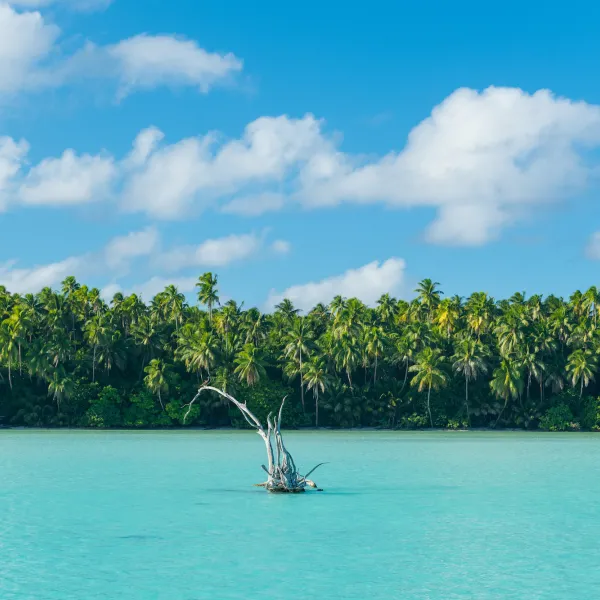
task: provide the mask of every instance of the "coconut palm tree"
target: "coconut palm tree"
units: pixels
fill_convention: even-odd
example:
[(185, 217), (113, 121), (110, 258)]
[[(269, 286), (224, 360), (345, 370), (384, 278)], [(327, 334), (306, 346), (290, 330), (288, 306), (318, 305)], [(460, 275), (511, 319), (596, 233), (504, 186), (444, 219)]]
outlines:
[(416, 374), (411, 382), (411, 385), (417, 386), (420, 393), (427, 389), (427, 409), (432, 429), (433, 423), (430, 405), (430, 395), (432, 389), (437, 390), (446, 385), (448, 379), (444, 369), (444, 358), (440, 350), (436, 348), (426, 347), (416, 358), (416, 362), (408, 369)]
[(157, 395), (161, 407), (164, 411), (164, 406), (162, 397), (162, 393), (168, 393), (169, 387), (167, 375), (168, 375), (168, 367), (161, 359), (153, 359), (144, 370), (147, 374), (144, 380), (144, 382), (149, 391)]
[(305, 380), (308, 391), (312, 390), (315, 401), (315, 426), (318, 427), (319, 417), (319, 393), (323, 393), (331, 385), (332, 381), (327, 368), (327, 361), (321, 356), (315, 356), (305, 366)]
[(566, 367), (566, 369), (570, 376), (573, 386), (580, 385), (580, 398), (582, 397), (584, 388), (588, 386), (591, 381), (594, 381), (596, 372), (598, 367), (598, 361), (597, 356), (588, 350), (578, 349), (570, 354)]
[(262, 378), (266, 377), (265, 362), (261, 349), (253, 344), (245, 344), (242, 349), (237, 355), (234, 361), (236, 365), (235, 372), (241, 381), (245, 381), (247, 385), (252, 386), (256, 384)]
[(313, 347), (313, 334), (307, 325), (306, 320), (301, 317), (296, 317), (291, 326), (284, 339), (286, 343), (284, 350), (285, 357), (292, 360), (295, 364), (296, 360), (298, 365), (297, 371), (300, 377), (301, 402), (303, 410), (305, 410), (304, 393), (303, 368), (304, 362), (309, 355)]
[(462, 375), (465, 380), (465, 404), (469, 426), (471, 424), (468, 398), (469, 386), (469, 382), (477, 379), (478, 376), (486, 373), (488, 369), (486, 358), (487, 354), (486, 350), (482, 344), (474, 339), (468, 337), (463, 339), (457, 344), (453, 358), (453, 368), (455, 372)]
[(213, 309), (215, 305), (219, 304), (219, 297), (217, 287), (218, 280), (217, 276), (210, 272), (207, 272), (200, 276), (196, 285), (198, 289), (198, 299), (200, 303), (206, 305), (208, 309), (210, 322), (212, 323)]
[(492, 380), (490, 383), (491, 390), (497, 397), (504, 400), (504, 405), (496, 420), (496, 426), (508, 404), (509, 400), (519, 398), (522, 392), (523, 385), (521, 369), (517, 362), (505, 356), (501, 361), (500, 366), (494, 371)]

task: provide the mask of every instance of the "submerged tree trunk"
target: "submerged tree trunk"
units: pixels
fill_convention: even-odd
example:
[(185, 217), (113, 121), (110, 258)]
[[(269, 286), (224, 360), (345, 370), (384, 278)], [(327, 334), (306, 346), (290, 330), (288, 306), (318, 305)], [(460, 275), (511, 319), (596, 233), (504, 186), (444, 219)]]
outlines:
[(313, 471), (324, 463), (320, 463), (305, 475), (300, 474), (291, 455), (285, 447), (280, 429), (282, 413), (286, 398), (282, 402), (276, 419), (271, 412), (267, 417), (267, 432), (253, 413), (247, 408), (246, 403), (242, 403), (229, 394), (213, 386), (203, 385), (199, 389), (197, 394), (188, 405), (188, 409), (184, 417), (184, 423), (187, 418), (194, 403), (203, 391), (207, 390), (215, 392), (237, 406), (245, 420), (258, 433), (265, 443), (267, 454), (267, 466), (261, 465), (268, 477), (266, 482), (256, 485), (274, 493), (295, 493), (304, 492), (307, 486), (318, 489), (316, 484), (307, 478)]

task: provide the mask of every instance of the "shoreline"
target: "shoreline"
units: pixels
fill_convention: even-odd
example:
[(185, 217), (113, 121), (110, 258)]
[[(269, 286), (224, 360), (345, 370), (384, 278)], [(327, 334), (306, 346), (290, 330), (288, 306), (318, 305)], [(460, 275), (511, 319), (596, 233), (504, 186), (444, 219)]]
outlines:
[[(415, 433), (419, 432), (426, 433), (467, 433), (471, 432), (478, 433), (529, 433), (533, 434), (546, 433), (570, 433), (574, 434), (585, 433), (600, 433), (600, 431), (588, 430), (575, 430), (553, 431), (537, 429), (504, 428), (500, 429), (486, 428), (463, 428), (459, 429), (439, 428), (427, 428), (411, 429), (366, 427), (344, 428), (320, 427), (299, 427), (297, 428), (282, 428), (282, 431), (293, 432), (329, 432), (333, 433), (344, 432), (354, 432)], [(198, 426), (180, 427), (115, 428), (65, 427), (37, 427), (0, 425), (0, 430), (25, 431), (69, 431), (92, 432), (173, 432), (191, 431), (210, 432), (215, 431), (256, 433), (251, 429), (245, 429), (228, 426), (216, 427), (202, 427)]]

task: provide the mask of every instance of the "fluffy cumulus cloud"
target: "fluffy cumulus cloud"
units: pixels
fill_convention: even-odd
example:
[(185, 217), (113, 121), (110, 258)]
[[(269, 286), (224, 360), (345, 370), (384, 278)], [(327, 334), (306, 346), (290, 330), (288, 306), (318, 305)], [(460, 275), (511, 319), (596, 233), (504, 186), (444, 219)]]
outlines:
[(22, 13), (17, 11), (7, 4), (0, 2), (0, 93), (10, 93), (33, 87), (40, 84), (44, 78), (40, 69), (40, 64), (45, 60), (52, 50), (60, 32), (57, 26), (46, 23), (39, 12), (28, 12)]
[(66, 150), (60, 158), (54, 158), (46, 159), (29, 171), (19, 189), (19, 198), (26, 205), (48, 205), (53, 206), (83, 204), (91, 201), (104, 199), (107, 193), (111, 182), (117, 173), (112, 157), (93, 156), (85, 154), (78, 157), (72, 150)]
[(155, 227), (149, 227), (144, 230), (130, 233), (126, 235), (113, 238), (107, 245), (104, 251), (105, 262), (109, 268), (122, 270), (128, 266), (132, 259), (152, 255), (157, 249), (159, 245), (159, 234)]
[(38, 265), (27, 268), (18, 268), (15, 261), (10, 261), (0, 264), (0, 285), (4, 286), (12, 293), (34, 293), (38, 292), (45, 287), (52, 287), (71, 275), (76, 275), (84, 271), (85, 257), (71, 257), (61, 261), (44, 265)]
[(229, 81), (243, 69), (242, 60), (231, 53), (210, 52), (200, 47), (196, 41), (173, 35), (137, 35), (107, 46), (99, 46), (88, 40), (77, 50), (70, 54), (61, 53), (59, 46), (60, 29), (49, 21), (36, 9), (51, 4), (58, 4), (78, 10), (89, 10), (108, 6), (110, 0), (22, 0), (10, 3), (23, 10), (17, 10), (12, 6), (0, 0), (0, 93), (11, 93), (74, 84), (86, 79), (97, 79), (114, 81), (118, 89), (118, 96), (122, 97), (134, 91), (164, 86), (192, 86), (205, 93), (217, 84)]
[(469, 89), (459, 89), (433, 110), (431, 115), (411, 131), (404, 149), (367, 164), (357, 164), (352, 158), (342, 154), (314, 156), (301, 175), (303, 202), (315, 206), (336, 204), (342, 202), (368, 203), (379, 202), (398, 207), (431, 206), (438, 209), (438, 217), (426, 233), (427, 240), (435, 243), (477, 245), (494, 238), (501, 227), (536, 210), (540, 205), (577, 193), (589, 183), (594, 171), (585, 161), (585, 150), (600, 144), (600, 107), (556, 97), (544, 89), (530, 95), (518, 89), (491, 87), (480, 93)]
[(358, 298), (368, 305), (374, 305), (381, 295), (388, 293), (399, 295), (403, 294), (403, 285), (405, 274), (405, 261), (399, 258), (391, 258), (381, 263), (375, 261), (356, 269), (351, 269), (342, 274), (318, 281), (292, 286), (280, 293), (275, 291), (271, 292), (266, 303), (266, 309), (271, 310), (284, 299), (290, 299), (294, 305), (304, 311), (308, 311), (321, 302), (327, 304), (337, 295)]
[[(215, 134), (178, 141), (151, 151), (143, 168), (129, 180), (122, 197), (125, 209), (145, 212), (157, 218), (178, 218), (218, 202), (223, 212), (251, 216), (281, 209), (287, 201), (313, 208), (338, 205), (345, 202), (362, 204), (379, 203), (398, 208), (421, 206), (437, 209), (437, 215), (424, 234), (427, 242), (477, 246), (497, 238), (506, 226), (530, 217), (544, 204), (571, 197), (595, 182), (596, 166), (586, 152), (600, 145), (600, 107), (553, 96), (545, 89), (530, 95), (516, 88), (490, 88), (480, 92), (469, 89), (459, 89), (431, 111), (431, 115), (412, 130), (404, 147), (372, 161), (341, 152), (334, 137), (325, 135), (322, 122), (309, 115), (296, 120), (285, 116), (258, 119), (248, 125), (241, 139), (220, 143)], [(287, 189), (285, 194), (269, 191), (274, 185)]]
[[(21, 267), (14, 259), (0, 264), (0, 285), (4, 285), (11, 293), (37, 293), (44, 287), (56, 288), (66, 277), (72, 275), (78, 278), (115, 276), (115, 270), (122, 272), (127, 272), (131, 262), (138, 257), (152, 254), (158, 246), (158, 234), (154, 229), (151, 228), (137, 232), (132, 232), (127, 235), (113, 238), (99, 251), (69, 257), (63, 260), (45, 264), (28, 267)], [(108, 291), (118, 291), (118, 286), (107, 286)]]
[(598, 163), (596, 149), (600, 144), (600, 107), (557, 97), (545, 89), (530, 95), (516, 88), (491, 88), (481, 91), (459, 89), (434, 108), (430, 116), (413, 128), (403, 148), (371, 160), (341, 151), (338, 138), (327, 134), (322, 121), (309, 114), (301, 118), (262, 117), (248, 124), (239, 138), (228, 139), (214, 132), (169, 142), (161, 131), (153, 127), (140, 132), (127, 157), (81, 156), (69, 150), (60, 158), (43, 161), (21, 180), (18, 169), (27, 146), (12, 140), (0, 140), (0, 194), (11, 187), (12, 178), (20, 182), (19, 200), (31, 204), (76, 204), (107, 196), (109, 187), (124, 212), (143, 213), (154, 219), (185, 219), (209, 208), (244, 216), (256, 216), (294, 203), (307, 208), (334, 206), (344, 203), (381, 204), (396, 208), (427, 207), (437, 212), (424, 233), (425, 240), (435, 244), (479, 246), (499, 237), (505, 228), (534, 216), (549, 203), (569, 200), (597, 181)]
[[(252, 185), (263, 185), (285, 180), (292, 168), (308, 160), (315, 151), (322, 151), (330, 145), (321, 134), (319, 121), (310, 114), (301, 119), (291, 119), (286, 116), (274, 117), (261, 117), (248, 125), (241, 138), (228, 141), (219, 145), (217, 136), (209, 134), (201, 137), (187, 138), (175, 143), (158, 148), (148, 156), (145, 166), (133, 174), (126, 185), (123, 194), (123, 205), (125, 209), (133, 212), (145, 212), (157, 218), (180, 218), (193, 209), (197, 210), (226, 195), (233, 194)], [(256, 213), (255, 202), (249, 197), (230, 207), (229, 212)], [(281, 198), (267, 195), (254, 200), (259, 203), (282, 206)]]
[(247, 258), (256, 253), (262, 245), (262, 238), (254, 234), (244, 234), (240, 235), (232, 235), (220, 238), (210, 239), (196, 246), (181, 246), (162, 253), (156, 263), (163, 269), (175, 272), (190, 267), (222, 267)]
[(205, 93), (218, 82), (224, 80), (242, 69), (242, 61), (231, 53), (223, 54), (207, 52), (194, 41), (168, 36), (137, 35), (105, 49), (108, 56), (115, 61), (123, 87), (122, 94), (136, 88), (151, 88), (161, 85), (184, 85), (196, 87)]
[(3, 210), (12, 198), (12, 188), (15, 176), (17, 175), (21, 167), (22, 162), (28, 150), (28, 145), (25, 141), (17, 142), (9, 137), (0, 137), (0, 210)]

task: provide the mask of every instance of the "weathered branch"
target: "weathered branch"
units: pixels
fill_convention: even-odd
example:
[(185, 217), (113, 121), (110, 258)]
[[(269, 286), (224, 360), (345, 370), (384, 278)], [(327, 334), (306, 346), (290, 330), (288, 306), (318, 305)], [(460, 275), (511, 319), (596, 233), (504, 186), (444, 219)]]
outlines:
[[(189, 415), (193, 405), (202, 392), (206, 390), (215, 392), (234, 404), (240, 411), (246, 421), (263, 439), (267, 450), (268, 462), (268, 467), (261, 465), (268, 476), (266, 483), (254, 484), (258, 487), (264, 487), (271, 492), (288, 492), (292, 493), (303, 492), (307, 486), (321, 491), (314, 482), (306, 478), (317, 468), (325, 463), (321, 463), (312, 469), (308, 474), (303, 476), (298, 473), (294, 460), (284, 445), (281, 429), (282, 414), (285, 402), (287, 397), (284, 397), (278, 412), (277, 418), (273, 420), (271, 412), (267, 417), (267, 432), (259, 420), (248, 408), (245, 403), (240, 402), (228, 393), (209, 385), (204, 384), (199, 389), (197, 394), (188, 405), (188, 409), (184, 417), (184, 423)], [(275, 439), (276, 457), (273, 451), (272, 437)]]

